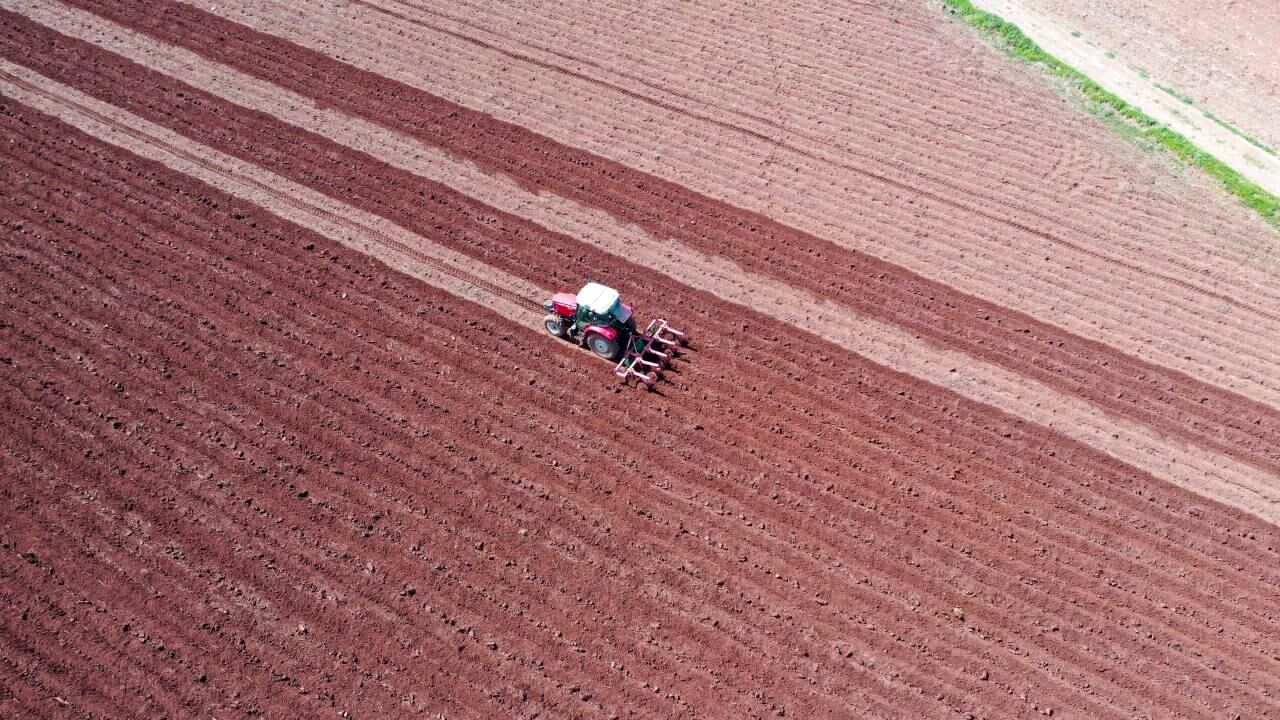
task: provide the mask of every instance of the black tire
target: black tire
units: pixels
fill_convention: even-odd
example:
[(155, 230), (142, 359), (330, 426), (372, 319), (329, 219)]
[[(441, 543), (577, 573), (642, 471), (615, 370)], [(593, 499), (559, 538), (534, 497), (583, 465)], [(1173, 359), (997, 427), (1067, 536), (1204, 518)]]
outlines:
[(608, 360), (615, 360), (619, 354), (620, 346), (616, 340), (608, 338), (598, 333), (592, 333), (586, 337), (586, 345), (592, 352), (601, 357)]
[(551, 335), (564, 340), (568, 334), (568, 330), (567, 326), (559, 315), (554, 314), (550, 314), (544, 317), (544, 326)]

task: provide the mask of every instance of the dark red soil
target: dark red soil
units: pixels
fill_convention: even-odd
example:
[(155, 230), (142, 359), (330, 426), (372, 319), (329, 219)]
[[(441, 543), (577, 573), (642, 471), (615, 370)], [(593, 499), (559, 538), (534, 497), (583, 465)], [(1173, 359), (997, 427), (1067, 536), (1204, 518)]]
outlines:
[[(1280, 688), (1277, 539), (1272, 526), (1153, 479), (1092, 449), (819, 342), (799, 341), (790, 328), (433, 187), (437, 203), (408, 203), (395, 187), (426, 188), (371, 160), (194, 93), (163, 123), (324, 191), (353, 186), (345, 198), (526, 279), (569, 285), (606, 261), (640, 307), (681, 316), (700, 343), (662, 396), (612, 392), (611, 377), (555, 341), (416, 281), (193, 180), (5, 100), (0, 125), (12, 142), (3, 158), (4, 298), (0, 313), (3, 439), (5, 567), (1, 582), (4, 711), (16, 716), (310, 715), (393, 716), (419, 710), (455, 717), (629, 717), (1016, 716), (1054, 710), (1054, 717), (1266, 717)], [(140, 114), (157, 91), (99, 65), (97, 93), (133, 93)], [(4, 54), (20, 60), (21, 40), (8, 31)]]

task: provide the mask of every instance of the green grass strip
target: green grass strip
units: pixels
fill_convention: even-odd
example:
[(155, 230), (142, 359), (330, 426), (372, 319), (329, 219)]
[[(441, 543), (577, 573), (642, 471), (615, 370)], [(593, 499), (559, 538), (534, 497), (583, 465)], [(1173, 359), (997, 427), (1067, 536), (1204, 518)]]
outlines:
[(1199, 167), (1222, 183), (1229, 192), (1276, 227), (1280, 229), (1280, 199), (1244, 177), (1220, 160), (1194, 146), (1187, 139), (1100, 86), (1088, 77), (1046, 52), (1014, 25), (993, 14), (974, 7), (970, 0), (942, 0), (951, 13), (977, 29), (1003, 51), (1012, 56), (1042, 66), (1045, 71), (1079, 94), (1089, 103), (1094, 114), (1117, 114), (1127, 120), (1139, 136), (1170, 151), (1182, 161)]
[(1155, 87), (1163, 91), (1187, 105), (1194, 105), (1194, 99), (1186, 95), (1171, 87), (1165, 86), (1158, 83), (1154, 83)]

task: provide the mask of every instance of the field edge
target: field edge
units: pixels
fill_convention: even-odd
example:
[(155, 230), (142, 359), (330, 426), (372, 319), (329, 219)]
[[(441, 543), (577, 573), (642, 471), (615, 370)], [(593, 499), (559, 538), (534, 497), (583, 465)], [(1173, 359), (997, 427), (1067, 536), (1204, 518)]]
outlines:
[(1245, 177), (1234, 168), (1210, 153), (1198, 147), (1181, 134), (1155, 119), (1117, 95), (1103, 88), (1091, 78), (1043, 49), (1016, 25), (991, 12), (978, 8), (969, 0), (941, 0), (941, 9), (975, 29), (986, 42), (1007, 55), (1034, 65), (1058, 82), (1052, 83), (1056, 88), (1128, 141), (1147, 143), (1163, 150), (1185, 164), (1197, 167), (1219, 181), (1227, 192), (1244, 205), (1254, 210), (1275, 229), (1280, 230), (1280, 198)]

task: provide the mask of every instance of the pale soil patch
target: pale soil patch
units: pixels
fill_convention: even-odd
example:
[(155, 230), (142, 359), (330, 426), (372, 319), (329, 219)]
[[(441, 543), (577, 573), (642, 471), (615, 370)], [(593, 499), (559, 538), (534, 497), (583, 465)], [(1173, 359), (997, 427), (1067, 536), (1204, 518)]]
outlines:
[(1153, 78), (1193, 98), (1199, 105), (1280, 153), (1280, 47), (1280, 3), (1268, 0), (1242, 0), (1208, 4), (1186, 0), (1022, 0), (1022, 5), (1060, 19), (1094, 45), (1115, 53), (1117, 59), (1149, 72)]
[(1280, 196), (1280, 158), (1264, 152), (1219, 124), (1210, 120), (1158, 86), (1159, 77), (1146, 77), (1108, 49), (1091, 43), (1083, 35), (1077, 36), (1067, 22), (1043, 12), (1023, 0), (974, 0), (974, 6), (995, 14), (1015, 25), (1047, 52), (1089, 77), (1101, 86), (1186, 138), (1197, 147), (1209, 153), (1270, 193)]

